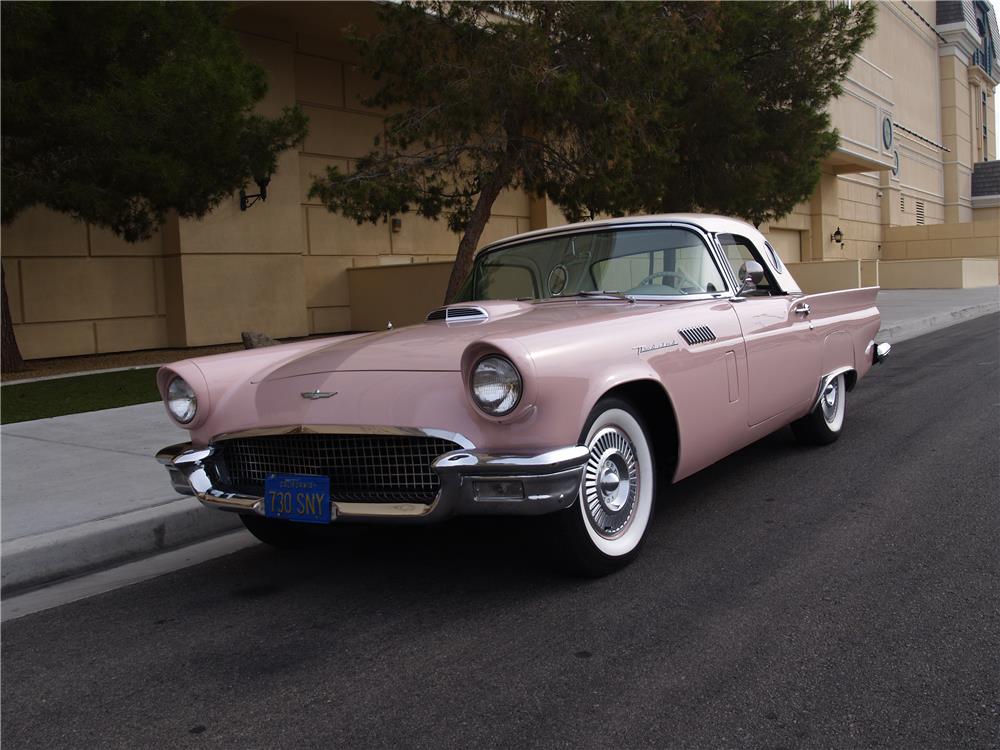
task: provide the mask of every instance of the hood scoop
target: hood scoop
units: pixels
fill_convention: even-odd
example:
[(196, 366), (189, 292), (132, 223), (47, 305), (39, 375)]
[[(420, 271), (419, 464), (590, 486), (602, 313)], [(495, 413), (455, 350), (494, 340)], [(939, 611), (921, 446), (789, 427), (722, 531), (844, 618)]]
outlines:
[(448, 324), (462, 322), (483, 322), (489, 320), (489, 314), (484, 308), (476, 306), (457, 306), (455, 307), (444, 307), (436, 309), (427, 315), (426, 321), (430, 322), (435, 321), (443, 321)]

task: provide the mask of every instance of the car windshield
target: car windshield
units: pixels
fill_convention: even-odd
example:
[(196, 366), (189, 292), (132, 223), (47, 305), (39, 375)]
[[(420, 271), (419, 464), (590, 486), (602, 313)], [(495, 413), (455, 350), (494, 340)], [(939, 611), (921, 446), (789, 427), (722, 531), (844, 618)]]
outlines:
[(515, 299), (532, 300), (565, 297), (600, 292), (612, 292), (634, 296), (680, 296), (723, 292), (726, 288), (720, 271), (701, 237), (693, 231), (677, 227), (656, 227), (652, 228), (618, 228), (539, 238), (488, 251), (478, 257), (471, 274), (454, 301)]

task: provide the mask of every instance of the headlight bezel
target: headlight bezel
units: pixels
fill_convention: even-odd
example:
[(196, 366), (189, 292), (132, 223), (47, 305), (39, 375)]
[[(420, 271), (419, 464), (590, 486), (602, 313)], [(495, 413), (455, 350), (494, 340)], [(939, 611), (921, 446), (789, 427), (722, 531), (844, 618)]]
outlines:
[[(501, 418), (506, 417), (513, 413), (523, 401), (525, 389), (525, 385), (523, 376), (518, 368), (511, 359), (501, 354), (494, 352), (485, 354), (477, 359), (469, 372), (469, 392), (472, 402), (481, 413), (490, 418)], [(500, 411), (492, 411), (486, 402), (480, 399), (477, 393), (476, 378), (482, 365), (489, 360), (495, 360), (510, 368), (515, 378), (511, 383), (516, 390), (516, 395), (512, 403), (506, 408)], [(502, 398), (499, 403), (504, 403)]]
[[(198, 399), (195, 391), (190, 384), (181, 375), (174, 375), (167, 384), (164, 401), (168, 412), (175, 421), (182, 425), (190, 425), (198, 415)], [(188, 400), (190, 412), (186, 409), (179, 414), (174, 408), (174, 401)], [(186, 388), (186, 394), (174, 395), (175, 386)]]

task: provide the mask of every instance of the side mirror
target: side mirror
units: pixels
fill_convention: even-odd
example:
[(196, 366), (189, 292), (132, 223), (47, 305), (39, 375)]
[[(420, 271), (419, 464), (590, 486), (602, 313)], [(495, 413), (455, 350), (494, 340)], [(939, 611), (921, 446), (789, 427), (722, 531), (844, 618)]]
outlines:
[(749, 260), (741, 265), (738, 272), (738, 278), (742, 280), (741, 285), (736, 295), (738, 297), (747, 292), (755, 290), (764, 278), (764, 271), (762, 266), (757, 261)]

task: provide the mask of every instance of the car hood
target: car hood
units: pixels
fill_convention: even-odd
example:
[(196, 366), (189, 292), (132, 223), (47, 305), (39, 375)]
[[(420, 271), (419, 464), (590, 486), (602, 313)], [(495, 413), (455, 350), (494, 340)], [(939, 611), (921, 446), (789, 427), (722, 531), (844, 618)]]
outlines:
[(460, 371), (463, 352), (473, 342), (517, 338), (527, 345), (531, 336), (558, 330), (573, 337), (572, 329), (605, 320), (647, 314), (660, 307), (660, 303), (636, 302), (611, 299), (594, 300), (563, 300), (531, 303), (509, 302), (482, 302), (452, 305), (452, 307), (478, 307), (486, 311), (488, 319), (477, 321), (430, 321), (408, 327), (339, 340), (257, 373), (252, 382), (263, 382), (318, 373), (360, 371)]

